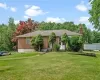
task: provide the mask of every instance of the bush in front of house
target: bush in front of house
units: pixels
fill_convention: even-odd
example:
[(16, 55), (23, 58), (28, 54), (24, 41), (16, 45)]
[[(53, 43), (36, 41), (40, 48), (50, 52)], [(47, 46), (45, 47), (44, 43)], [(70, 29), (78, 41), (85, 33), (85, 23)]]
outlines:
[(32, 45), (36, 51), (41, 51), (41, 49), (43, 46), (43, 37), (39, 34), (38, 36), (34, 37), (33, 37), (31, 41)]
[(66, 46), (66, 50), (68, 51), (72, 51), (70, 45), (69, 47), (69, 43), (67, 43)]
[(71, 45), (70, 46), (71, 50), (77, 52), (81, 50), (79, 49), (82, 49), (83, 44), (83, 40), (82, 36), (74, 36), (70, 38), (70, 43)]
[(53, 48), (55, 41), (56, 43), (56, 34), (53, 32), (52, 32), (49, 37), (49, 44), (53, 45), (52, 46)]
[(68, 37), (66, 33), (64, 33), (61, 37), (61, 41), (65, 46), (65, 51), (66, 49), (66, 45), (68, 42)]
[(53, 45), (53, 51), (59, 51), (60, 49), (60, 45), (56, 43)]
[(36, 39), (36, 37), (32, 37), (31, 43), (33, 47), (37, 52), (38, 50), (38, 48), (35, 41)]

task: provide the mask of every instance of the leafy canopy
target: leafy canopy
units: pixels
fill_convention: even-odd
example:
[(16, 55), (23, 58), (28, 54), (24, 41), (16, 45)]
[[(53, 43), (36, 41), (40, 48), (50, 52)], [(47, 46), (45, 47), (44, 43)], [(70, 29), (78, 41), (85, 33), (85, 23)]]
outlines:
[(16, 29), (16, 30), (13, 34), (12, 42), (15, 44), (14, 47), (17, 48), (17, 42), (18, 38), (16, 36), (20, 35), (34, 31), (38, 26), (38, 23), (34, 21), (29, 18), (27, 21), (20, 21), (17, 28)]
[(90, 17), (89, 20), (94, 26), (94, 28), (100, 30), (100, 0), (90, 0), (91, 6), (92, 6), (91, 10), (89, 10)]

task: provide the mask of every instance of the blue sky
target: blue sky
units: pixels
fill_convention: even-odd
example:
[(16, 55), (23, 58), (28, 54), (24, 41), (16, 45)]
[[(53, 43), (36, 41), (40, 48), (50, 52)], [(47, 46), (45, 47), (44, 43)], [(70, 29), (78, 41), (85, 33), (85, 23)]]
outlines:
[(27, 20), (27, 18), (31, 17), (32, 19), (37, 21), (56, 22), (62, 22), (60, 23), (67, 21), (72, 21), (76, 23), (77, 24), (81, 23), (85, 23), (87, 26), (88, 27), (92, 29), (91, 25), (88, 20), (89, 17), (88, 10), (91, 8), (89, 3), (88, 0), (0, 0), (0, 23), (7, 23), (9, 17), (13, 17), (15, 19), (15, 23), (16, 23), (21, 20)]

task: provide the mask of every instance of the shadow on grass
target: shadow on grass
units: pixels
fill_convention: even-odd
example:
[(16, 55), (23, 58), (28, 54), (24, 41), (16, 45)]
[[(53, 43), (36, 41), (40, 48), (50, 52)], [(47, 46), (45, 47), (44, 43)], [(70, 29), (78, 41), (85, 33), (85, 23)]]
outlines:
[(87, 53), (81, 52), (83, 53), (70, 53), (68, 54), (77, 55), (88, 56), (92, 57), (96, 57), (98, 56), (94, 53)]
[(0, 70), (0, 72), (5, 72), (6, 71), (13, 70), (13, 67), (2, 67)]

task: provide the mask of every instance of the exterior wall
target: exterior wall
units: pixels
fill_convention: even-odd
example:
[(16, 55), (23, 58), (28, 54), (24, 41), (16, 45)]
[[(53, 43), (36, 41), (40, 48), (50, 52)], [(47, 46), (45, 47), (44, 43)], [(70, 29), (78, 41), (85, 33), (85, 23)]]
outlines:
[[(27, 44), (26, 42), (26, 38), (18, 38), (18, 49), (32, 49), (32, 48), (31, 44)], [(43, 40), (43, 45), (44, 43), (43, 48), (45, 48), (43, 49), (48, 48), (49, 44), (48, 43), (48, 38), (50, 37), (44, 37)]]
[(18, 49), (32, 49), (32, 46), (31, 45), (26, 43), (26, 38), (18, 38)]
[[(26, 38), (18, 38), (18, 52), (23, 52), (34, 51), (34, 50), (31, 45), (32, 44), (27, 44), (26, 42)], [(49, 37), (43, 37), (43, 42), (44, 46), (43, 44), (43, 49), (45, 49), (49, 48), (49, 41), (48, 43)], [(57, 36), (56, 41), (59, 45), (59, 37), (58, 38)], [(31, 39), (31, 38), (30, 37), (30, 39)]]
[(44, 43), (43, 48), (46, 49), (49, 47), (49, 41), (48, 43), (49, 37), (44, 37), (43, 40), (43, 45)]

